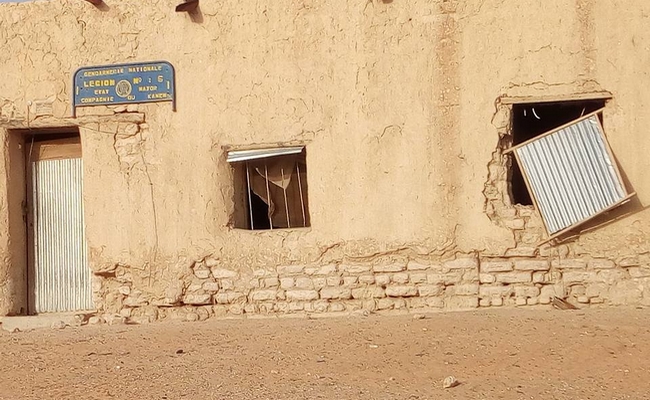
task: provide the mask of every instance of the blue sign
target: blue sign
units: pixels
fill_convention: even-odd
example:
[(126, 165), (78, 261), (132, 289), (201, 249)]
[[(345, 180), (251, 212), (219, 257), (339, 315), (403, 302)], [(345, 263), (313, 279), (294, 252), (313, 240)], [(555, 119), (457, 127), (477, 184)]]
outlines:
[(74, 92), (73, 113), (77, 112), (75, 107), (90, 106), (171, 101), (175, 112), (175, 91), (174, 68), (169, 62), (153, 62), (149, 63), (143, 63), (88, 67), (79, 68), (75, 73), (73, 80)]

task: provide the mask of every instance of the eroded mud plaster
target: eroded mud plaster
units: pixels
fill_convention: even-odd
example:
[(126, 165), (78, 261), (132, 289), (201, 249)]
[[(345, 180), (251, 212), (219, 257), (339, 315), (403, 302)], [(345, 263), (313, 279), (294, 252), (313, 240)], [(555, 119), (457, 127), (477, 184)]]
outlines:
[[(201, 4), (201, 20), (174, 11), (170, 3), (155, 0), (143, 8), (137, 0), (115, 2), (102, 11), (76, 0), (0, 5), (0, 68), (0, 125), (5, 149), (9, 130), (78, 125), (83, 147), (85, 216), (95, 303), (101, 314), (142, 322), (163, 318), (203, 319), (211, 315), (441, 309), (546, 304), (552, 296), (564, 297), (577, 304), (646, 304), (650, 298), (649, 215), (642, 207), (631, 208), (615, 222), (558, 245), (535, 246), (544, 236), (541, 220), (532, 208), (510, 205), (507, 186), (509, 162), (501, 151), (509, 145), (509, 106), (497, 97), (559, 97), (608, 90), (613, 98), (605, 112), (608, 138), (642, 205), (648, 198), (644, 129), (650, 118), (637, 111), (650, 103), (650, 96), (640, 88), (650, 51), (638, 44), (650, 40), (646, 25), (650, 6), (641, 0), (632, 1), (624, 11), (594, 1), (548, 1), (538, 5), (508, 4), (496, 0), (383, 2), (283, 1), (272, 3), (231, 1)], [(232, 229), (233, 173), (223, 150), (279, 143), (305, 144), (307, 152), (311, 228), (268, 232)], [(83, 108), (71, 119), (71, 75), (80, 66), (167, 59), (176, 68), (178, 111), (173, 113), (169, 104)], [(12, 259), (17, 251), (4, 224), (0, 229), (0, 288), (6, 288), (19, 267)], [(15, 290), (0, 289), (0, 314), (18, 312)], [(0, 194), (15, 189), (6, 178), (0, 181)], [(9, 219), (9, 209), (0, 207), (3, 220)]]

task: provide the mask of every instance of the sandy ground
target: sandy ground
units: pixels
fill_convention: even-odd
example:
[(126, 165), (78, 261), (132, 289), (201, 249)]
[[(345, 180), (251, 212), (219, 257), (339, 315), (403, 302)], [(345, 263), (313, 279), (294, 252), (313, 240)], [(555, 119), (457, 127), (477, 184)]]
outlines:
[[(650, 310), (628, 309), (609, 309), (600, 311), (510, 310), (433, 314), (418, 320), (410, 316), (341, 317), (315, 320), (298, 319), (212, 320), (203, 322), (165, 323), (137, 326), (96, 326), (0, 334), (0, 399), (437, 399), (650, 399)], [(450, 389), (442, 389), (442, 381), (448, 375), (454, 375), (462, 384)]]

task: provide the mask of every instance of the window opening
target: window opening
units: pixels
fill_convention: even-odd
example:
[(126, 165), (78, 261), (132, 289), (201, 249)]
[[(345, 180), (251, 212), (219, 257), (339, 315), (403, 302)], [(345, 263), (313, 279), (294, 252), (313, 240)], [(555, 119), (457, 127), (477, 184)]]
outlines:
[[(595, 100), (533, 103), (514, 104), (512, 110), (512, 135), (513, 145), (518, 145), (593, 112), (603, 108), (606, 104), (604, 99)], [(527, 206), (532, 206), (533, 202), (520, 168), (515, 157), (512, 157), (511, 168), (509, 172), (510, 191), (512, 203)], [(601, 113), (598, 118), (602, 118)]]
[(306, 160), (304, 147), (288, 147), (282, 148), (236, 151), (228, 152), (228, 161), (233, 164), (235, 171), (235, 213), (234, 224), (236, 228), (259, 230), (304, 227), (309, 227), (306, 173)]
[[(628, 202), (635, 194), (627, 191), (606, 138), (602, 124), (602, 108), (569, 121), (565, 124), (533, 137), (507, 150), (505, 154), (512, 153), (515, 157), (535, 206), (540, 214), (551, 240), (618, 206)], [(535, 118), (542, 117), (535, 114)]]

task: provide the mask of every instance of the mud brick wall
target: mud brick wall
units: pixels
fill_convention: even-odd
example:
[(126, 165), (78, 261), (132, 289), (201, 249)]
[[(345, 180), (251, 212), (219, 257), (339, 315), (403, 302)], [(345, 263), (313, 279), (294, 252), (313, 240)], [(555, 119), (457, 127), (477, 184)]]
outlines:
[[(27, 232), (23, 219), (24, 181), (15, 160), (24, 160), (22, 133), (67, 128), (78, 130), (82, 144), (84, 219), (96, 310), (107, 319), (142, 321), (173, 318), (197, 319), (248, 315), (302, 315), (470, 309), (480, 307), (549, 307), (549, 297), (562, 297), (580, 307), (648, 304), (650, 235), (650, 181), (647, 177), (650, 113), (640, 112), (650, 105), (646, 82), (649, 51), (638, 44), (650, 42), (647, 18), (650, 1), (629, 0), (625, 6), (596, 0), (527, 2), (476, 0), (333, 1), (201, 2), (201, 23), (164, 1), (142, 8), (142, 0), (114, 0), (103, 11), (84, 1), (62, 0), (1, 4), (0, 13), (0, 87), (0, 223), (0, 315), (18, 314), (26, 310)], [(607, 98), (603, 116), (607, 139), (636, 200), (558, 243), (540, 245), (548, 236), (534, 207), (514, 204), (511, 192), (512, 158), (504, 152), (514, 143), (511, 128), (513, 104)], [(292, 144), (305, 146), (310, 228), (267, 231), (233, 229), (235, 175), (226, 155), (227, 149), (265, 148)], [(168, 103), (83, 107), (72, 117), (72, 73), (79, 67), (165, 59), (175, 67), (177, 108)]]
[(166, 297), (157, 302), (146, 302), (138, 290), (131, 291), (127, 278), (118, 288), (120, 309), (114, 313), (138, 322), (168, 318), (201, 319), (211, 317), (300, 314), (304, 315), (359, 312), (425, 312), (508, 306), (549, 306), (553, 297), (562, 298), (579, 307), (610, 305), (650, 305), (650, 267), (636, 257), (616, 261), (601, 258), (583, 259), (522, 258), (482, 258), (471, 256), (436, 262), (411, 261), (386, 264), (352, 263), (318, 265), (294, 265), (280, 266), (272, 270), (258, 269), (246, 274), (225, 267), (212, 258), (194, 262), (187, 281), (167, 290)]

